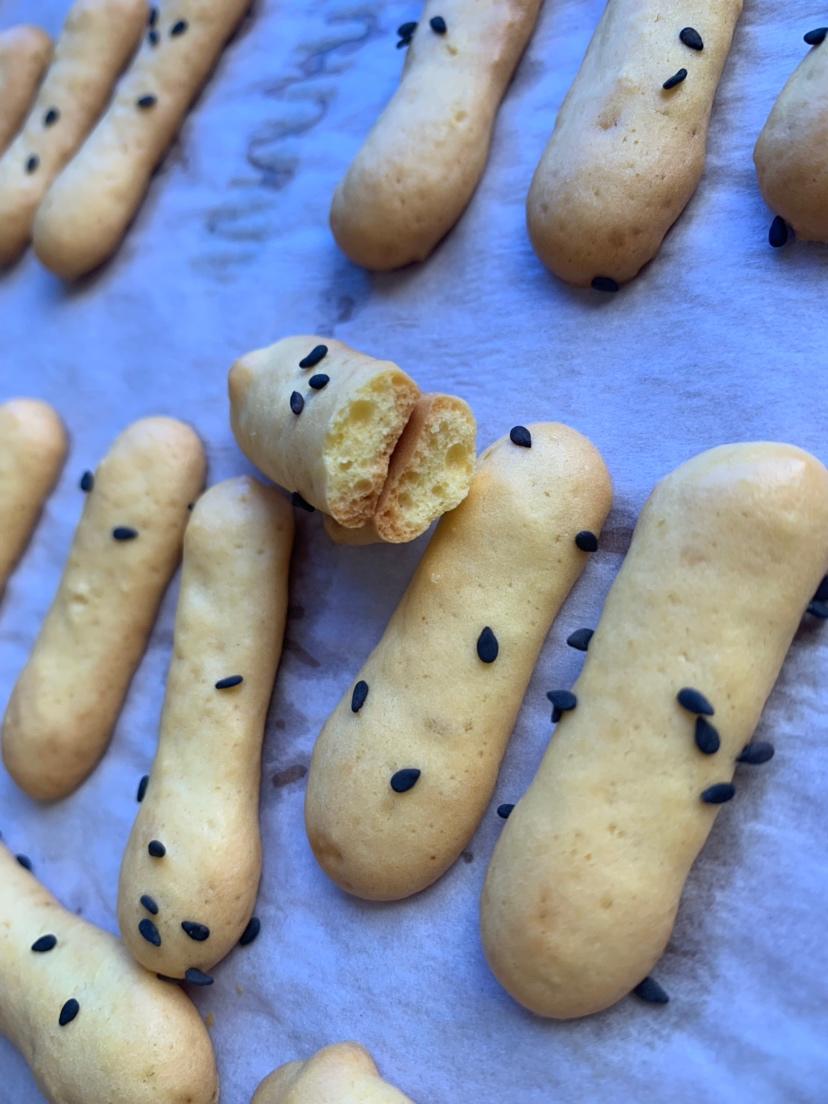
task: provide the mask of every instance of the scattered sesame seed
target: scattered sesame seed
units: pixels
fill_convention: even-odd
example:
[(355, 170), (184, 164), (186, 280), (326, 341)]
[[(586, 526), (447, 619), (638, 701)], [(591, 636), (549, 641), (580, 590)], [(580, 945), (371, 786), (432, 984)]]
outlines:
[(148, 851), (151, 857), (158, 858), (163, 858), (166, 854), (166, 848), (159, 840), (152, 840), (148, 845)]
[(532, 440), (530, 431), (525, 427), (521, 425), (516, 425), (510, 431), (510, 439), (512, 443), (520, 447), (528, 448), (532, 448)]
[(32, 863), (28, 856), (24, 854), (19, 854), (15, 856), (19, 865), (31, 873), (33, 869)]
[(575, 544), (581, 551), (588, 552), (595, 552), (598, 548), (598, 538), (592, 531), (584, 530), (578, 533), (575, 538)]
[(146, 94), (136, 99), (136, 106), (142, 110), (148, 110), (155, 106), (157, 102), (157, 97), (152, 94)]
[(291, 501), (294, 506), (309, 512), (315, 512), (315, 508), (303, 498), (299, 492), (295, 491), (291, 493)]
[(298, 416), (302, 411), (304, 407), (304, 399), (300, 393), (296, 391), (292, 391), (290, 398), (290, 408), (293, 413)]
[(148, 33), (148, 40), (151, 46), (156, 47), (158, 46), (160, 39), (160, 35), (156, 29), (150, 29)]
[(736, 762), (751, 765), (761, 765), (771, 760), (775, 754), (775, 748), (770, 742), (764, 741), (757, 741), (747, 744), (736, 760)]
[(139, 782), (136, 795), (136, 800), (139, 804), (143, 801), (146, 793), (149, 781), (149, 775), (143, 775)]
[(822, 602), (828, 602), (828, 575), (822, 581), (816, 591), (812, 600)]
[(80, 1010), (79, 1002), (73, 997), (66, 1001), (61, 1010), (59, 1016), (59, 1026), (64, 1027), (73, 1021), (77, 1016)]
[(58, 941), (55, 935), (51, 934), (47, 934), (40, 937), (32, 944), (31, 951), (37, 953), (46, 953), (54, 949)]
[(481, 632), (477, 642), (477, 654), (481, 661), (488, 664), (493, 663), (497, 658), (499, 651), (499, 645), (493, 630), (487, 626)]
[(776, 248), (781, 248), (787, 244), (789, 236), (788, 226), (784, 219), (780, 216), (776, 216), (773, 220), (770, 227), (768, 235), (768, 240), (771, 247)]
[(504, 820), (508, 819), (515, 806), (514, 803), (502, 803), (497, 808), (497, 815)]
[(684, 82), (688, 75), (687, 69), (681, 68), (664, 82), (662, 86), (664, 90), (671, 90)]
[(689, 712), (698, 715), (713, 716), (715, 712), (714, 708), (703, 694), (699, 691), (693, 688), (685, 687), (680, 690), (677, 695), (677, 700), (680, 705)]
[(397, 30), (398, 37), (409, 38), (414, 34), (418, 25), (416, 21), (408, 21), (399, 26)]
[(140, 897), (140, 903), (144, 909), (152, 915), (157, 915), (159, 911), (157, 903), (151, 896), (145, 894)]
[(392, 777), (390, 781), (391, 788), (397, 793), (401, 794), (410, 790), (415, 786), (421, 775), (421, 771), (416, 768), (405, 768), (396, 772)]
[(303, 369), (309, 369), (314, 367), (326, 357), (329, 351), (326, 345), (321, 344), (314, 347), (309, 354), (299, 361), (299, 367)]
[(40, 162), (38, 155), (30, 155), (25, 164), (25, 170), (27, 174), (32, 174), (38, 169)]
[(804, 36), (805, 43), (811, 46), (818, 46), (823, 42), (828, 34), (828, 27), (820, 27), (806, 33)]
[(430, 19), (430, 27), (437, 35), (445, 35), (447, 31), (447, 25), (445, 19), (440, 16), (435, 16)]
[(79, 485), (81, 491), (85, 493), (91, 492), (94, 486), (94, 474), (88, 470), (82, 474)]
[(232, 675), (218, 680), (214, 685), (215, 689), (222, 690), (235, 687), (243, 683), (244, 679), (242, 675)]
[(309, 379), (309, 386), (315, 390), (321, 390), (329, 384), (330, 377), (323, 373), (316, 374)]
[(718, 783), (709, 787), (702, 792), (701, 797), (702, 802), (716, 805), (725, 803), (731, 800), (735, 794), (735, 787), (730, 783)]
[(828, 601), (813, 600), (807, 607), (807, 612), (813, 616), (823, 620), (828, 619)]
[(140, 934), (147, 942), (156, 947), (161, 946), (162, 940), (157, 928), (153, 922), (147, 918), (143, 918), (139, 923), (138, 928)]
[(210, 933), (210, 929), (206, 925), (196, 922), (184, 920), (181, 924), (182, 930), (193, 940), (199, 942), (203, 942), (209, 939)]
[(355, 685), (352, 693), (351, 706), (352, 713), (358, 713), (364, 705), (369, 693), (369, 687), (367, 682), (363, 680), (359, 680)]
[(176, 37), (186, 32), (188, 28), (188, 22), (185, 20), (178, 20), (172, 27), (170, 31), (171, 37)]
[(185, 972), (185, 979), (191, 984), (199, 986), (208, 986), (213, 984), (214, 979), (208, 974), (196, 968), (190, 967)]
[(555, 690), (547, 692), (546, 696), (553, 706), (552, 722), (557, 723), (560, 719), (563, 713), (574, 710), (577, 705), (577, 698), (575, 694), (567, 690)]
[(58, 109), (54, 107), (50, 107), (46, 112), (43, 119), (43, 125), (46, 127), (50, 127), (56, 123), (60, 117), (60, 113)]
[(576, 630), (568, 636), (566, 641), (567, 645), (577, 650), (585, 652), (588, 650), (589, 644), (594, 634), (594, 630), (587, 628), (582, 628)]
[(595, 290), (610, 293), (618, 292), (620, 286), (616, 280), (610, 277), (598, 275), (594, 277), (591, 282), (591, 287)]
[(151, 27), (155, 26), (157, 22), (158, 18), (158, 10), (157, 6), (152, 6), (149, 13), (148, 24)]
[(112, 536), (116, 541), (123, 542), (132, 540), (138, 537), (138, 531), (133, 528), (124, 526), (118, 526), (112, 530)]
[(698, 748), (703, 754), (710, 755), (718, 752), (720, 745), (720, 738), (717, 730), (704, 716), (697, 716), (695, 727), (695, 741)]
[(247, 946), (253, 943), (260, 933), (261, 927), (261, 920), (254, 915), (250, 920), (242, 935), (239, 940), (239, 946)]
[(660, 984), (653, 978), (648, 976), (641, 981), (633, 990), (633, 994), (641, 1000), (647, 1003), (658, 1004), (665, 1004), (669, 1003), (669, 996)]
[(697, 30), (692, 27), (686, 27), (681, 30), (679, 37), (681, 41), (691, 49), (698, 51), (702, 51), (704, 47), (703, 39)]

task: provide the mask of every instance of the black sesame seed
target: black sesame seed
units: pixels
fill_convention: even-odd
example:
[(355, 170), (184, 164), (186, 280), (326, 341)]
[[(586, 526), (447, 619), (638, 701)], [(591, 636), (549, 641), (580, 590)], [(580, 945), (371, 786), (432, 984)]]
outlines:
[(316, 374), (309, 379), (309, 386), (315, 390), (322, 390), (329, 382), (330, 378), (327, 374), (319, 373), (321, 374)]
[(691, 27), (686, 27), (681, 30), (679, 37), (683, 44), (696, 51), (703, 51), (704, 44), (701, 36), (697, 30)]
[(290, 398), (290, 407), (292, 412), (296, 415), (300, 415), (304, 407), (304, 399), (300, 393), (296, 391), (292, 391)]
[(150, 29), (148, 33), (148, 40), (151, 46), (156, 47), (158, 46), (160, 39), (159, 32), (155, 29)]
[(188, 968), (185, 972), (185, 979), (191, 984), (199, 986), (208, 986), (213, 984), (214, 979), (208, 974), (196, 968)]
[(823, 620), (828, 619), (828, 602), (815, 600), (810, 603), (807, 608), (807, 612), (811, 615)]
[(546, 695), (557, 711), (564, 712), (570, 711), (575, 709), (577, 705), (577, 698), (575, 694), (567, 690), (555, 690), (547, 692)]
[(762, 741), (757, 741), (747, 745), (737, 758), (736, 762), (751, 765), (761, 765), (769, 761), (774, 757), (775, 751), (774, 747), (770, 742)]
[(681, 84), (688, 77), (688, 72), (686, 68), (681, 68), (664, 82), (662, 86), (664, 90), (670, 90)]
[(31, 951), (37, 953), (46, 953), (54, 949), (58, 941), (55, 935), (51, 934), (47, 934), (40, 937), (32, 944)]
[(152, 840), (148, 845), (148, 852), (152, 858), (163, 858), (166, 854), (166, 848), (159, 840)]
[(141, 777), (138, 786), (136, 796), (136, 800), (139, 804), (143, 801), (146, 793), (149, 781), (149, 775), (145, 775)]
[(591, 282), (591, 287), (595, 290), (610, 293), (614, 293), (619, 291), (619, 285), (617, 281), (611, 277), (598, 275), (593, 278)]
[(401, 49), (409, 47), (411, 43), (411, 38), (408, 37), (404, 38), (400, 38), (396, 45), (396, 49)]
[(94, 486), (94, 474), (88, 470), (82, 474), (79, 485), (81, 491), (85, 493), (91, 492)]
[(193, 940), (199, 942), (203, 942), (209, 939), (210, 935), (210, 929), (206, 925), (196, 922), (184, 920), (181, 924), (181, 929)]
[(577, 650), (585, 652), (588, 650), (589, 644), (594, 634), (594, 630), (587, 628), (581, 628), (570, 634), (566, 641), (567, 645)]
[(735, 794), (735, 787), (730, 783), (718, 783), (709, 787), (702, 792), (701, 797), (702, 802), (716, 805), (725, 803), (731, 800)]
[(715, 754), (719, 750), (720, 744), (720, 738), (717, 730), (704, 716), (698, 716), (696, 720), (695, 729), (695, 741), (698, 748), (701, 752), (707, 755)]
[(155, 106), (157, 102), (157, 97), (152, 94), (146, 94), (136, 99), (136, 106), (142, 110), (148, 110)]
[(133, 528), (125, 526), (117, 526), (112, 531), (112, 537), (117, 541), (121, 542), (133, 540), (138, 537), (138, 532)]
[(59, 1026), (64, 1027), (73, 1021), (77, 1016), (80, 1010), (79, 1002), (73, 997), (66, 1001), (61, 1010), (59, 1016)]
[(156, 947), (161, 946), (161, 937), (156, 926), (151, 920), (144, 918), (139, 922), (138, 929), (140, 934), (147, 942)]
[(250, 920), (242, 935), (239, 940), (239, 946), (247, 946), (253, 943), (260, 933), (261, 927), (261, 922), (258, 917), (254, 916)]
[(781, 248), (787, 244), (789, 236), (788, 226), (784, 219), (780, 216), (776, 216), (773, 220), (770, 227), (768, 235), (768, 240), (771, 247), (776, 248)]
[(820, 602), (828, 602), (828, 575), (822, 581), (816, 591), (813, 600)]
[(508, 819), (515, 806), (514, 803), (502, 803), (497, 808), (497, 815), (504, 820)]
[(50, 127), (56, 123), (60, 117), (60, 113), (58, 109), (52, 106), (44, 115), (43, 123), (45, 127)]
[(40, 160), (37, 155), (30, 155), (25, 164), (25, 170), (27, 174), (31, 174), (35, 172), (39, 166)]
[(151, 28), (156, 25), (158, 18), (158, 10), (157, 6), (152, 6), (149, 15), (148, 24)]
[(291, 501), (293, 506), (304, 510), (308, 512), (315, 512), (315, 508), (303, 498), (299, 492), (295, 491), (291, 495)]
[(21, 854), (16, 855), (16, 860), (20, 866), (27, 870), (27, 871), (31, 872), (33, 868), (32, 863), (28, 856)]
[(410, 790), (415, 786), (421, 775), (421, 771), (416, 768), (405, 768), (396, 772), (392, 777), (390, 781), (391, 788), (397, 793), (401, 794)]
[(216, 690), (222, 690), (235, 687), (243, 683), (244, 679), (242, 675), (232, 675), (218, 680), (214, 685)]
[(510, 439), (512, 443), (520, 447), (528, 448), (532, 448), (532, 440), (530, 431), (525, 427), (521, 425), (516, 425), (510, 431)]
[(188, 27), (188, 22), (185, 20), (178, 20), (172, 27), (169, 34), (173, 37), (179, 36), (187, 31)]
[(363, 680), (359, 680), (355, 685), (352, 693), (351, 706), (352, 713), (358, 713), (364, 705), (369, 693), (369, 687), (367, 682)]
[(436, 34), (443, 35), (447, 33), (447, 25), (445, 19), (439, 15), (431, 18), (429, 22), (431, 28)]
[(493, 663), (497, 658), (499, 651), (499, 645), (493, 630), (487, 626), (481, 632), (477, 642), (477, 654), (481, 661), (488, 664)]
[(146, 894), (145, 894), (140, 897), (140, 903), (144, 909), (152, 915), (157, 915), (159, 911), (158, 905), (152, 897)]
[(713, 716), (715, 712), (714, 708), (703, 694), (696, 689), (685, 687), (680, 690), (677, 695), (677, 700), (680, 705), (689, 712), (698, 715)]
[(811, 46), (818, 46), (823, 42), (828, 34), (828, 27), (820, 27), (806, 33), (804, 36), (805, 43)]
[(585, 530), (579, 532), (575, 538), (575, 543), (579, 550), (586, 552), (595, 552), (598, 548), (598, 538), (592, 531)]
[(669, 996), (660, 984), (653, 978), (648, 976), (634, 988), (633, 993), (638, 998), (647, 1003), (660, 1004), (667, 1004), (669, 1001)]
[(416, 21), (409, 21), (404, 23), (397, 28), (397, 33), (399, 37), (406, 38), (410, 38), (414, 33), (418, 25)]
[(328, 353), (328, 346), (321, 344), (314, 347), (309, 354), (299, 361), (299, 367), (303, 369), (309, 369), (314, 367), (322, 361)]

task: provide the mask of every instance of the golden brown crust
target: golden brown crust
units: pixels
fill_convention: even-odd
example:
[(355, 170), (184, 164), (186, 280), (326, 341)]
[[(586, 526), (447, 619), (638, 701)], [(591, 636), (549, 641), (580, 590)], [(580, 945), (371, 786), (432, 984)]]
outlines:
[(53, 55), (53, 43), (48, 34), (39, 27), (30, 25), (18, 25), (0, 33), (0, 155), (4, 152), (25, 119), (40, 82)]

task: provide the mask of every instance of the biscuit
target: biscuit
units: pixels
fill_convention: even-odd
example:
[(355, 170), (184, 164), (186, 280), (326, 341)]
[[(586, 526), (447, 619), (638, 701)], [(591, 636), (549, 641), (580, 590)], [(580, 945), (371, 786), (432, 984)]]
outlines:
[(565, 1020), (606, 1009), (646, 979), (669, 940), (684, 882), (714, 823), (719, 803), (732, 795), (733, 764), (750, 740), (804, 610), (825, 572), (828, 558), (828, 472), (815, 458), (788, 444), (756, 443), (724, 446), (699, 455), (674, 471), (657, 487), (641, 514), (629, 552), (610, 593), (575, 690), (576, 707), (561, 720), (533, 783), (509, 817), (488, 871), (482, 902), (483, 942), (493, 972), (514, 998), (539, 1015)]
[(807, 241), (828, 242), (828, 210), (825, 199), (828, 189), (828, 156), (825, 144), (828, 139), (828, 112), (825, 107), (828, 90), (828, 49), (821, 43), (810, 51), (790, 78), (778, 98), (756, 144), (754, 158), (761, 192), (769, 207), (793, 227), (798, 238)]
[(233, 365), (229, 377), (232, 428), (240, 448), (267, 476), (350, 529), (364, 525), (373, 515), (386, 480), (390, 458), (420, 395), (415, 382), (392, 362), (377, 360), (333, 339), (310, 336), (288, 337), (269, 347), (249, 353)]
[(338, 244), (353, 262), (372, 270), (387, 270), (425, 259), (455, 224), (470, 201), (485, 168), (497, 112), (514, 71), (534, 29), (541, 0), (428, 0), (416, 31), (404, 34), (408, 54), (399, 88), (373, 128), (334, 195), (329, 221)]
[(65, 461), (67, 449), (67, 435), (60, 417), (51, 406), (36, 399), (15, 399), (0, 405), (0, 597), (14, 568), (25, 550), (44, 503), (55, 484)]
[(188, 507), (203, 485), (205, 463), (202, 445), (192, 429), (173, 419), (158, 417), (136, 422), (119, 436), (97, 470), (55, 600), (49, 610), (29, 660), (11, 696), (3, 727), (3, 758), (10, 775), (31, 797), (51, 801), (71, 793), (97, 765), (109, 742), (132, 677), (143, 655), (163, 594), (179, 560)]
[(224, 46), (251, 5), (249, 0), (167, 0), (153, 17), (138, 56), (118, 86), (113, 102), (70, 165), (54, 183), (39, 210), (34, 231), (34, 247), (41, 261), (61, 278), (72, 279), (94, 270), (114, 254), (140, 206), (154, 172), (181, 127), (193, 101), (218, 60)]
[(610, 290), (631, 279), (656, 255), (666, 234), (695, 192), (704, 168), (709, 121), (717, 89), (742, 7), (742, 0), (688, 0), (679, 7), (648, 0), (609, 0), (580, 70), (558, 114), (554, 132), (535, 173), (527, 201), (528, 228), (536, 254), (555, 275), (572, 284)]
[(363, 545), (376, 542), (402, 543), (414, 540), (427, 530), (435, 520), (461, 503), (468, 494), (476, 465), (476, 421), (468, 404), (458, 397), (439, 394), (427, 394), (419, 399), (391, 457), (386, 481), (373, 518), (367, 525), (357, 530), (345, 528), (326, 516), (325, 528), (331, 538), (338, 543)]
[(584, 437), (561, 424), (517, 427), (483, 454), (467, 500), (442, 520), (381, 641), (317, 738), (308, 779), (305, 825), (319, 865), (345, 890), (366, 899), (389, 900), (409, 896), (431, 884), (455, 862), (471, 837), (491, 798), (500, 764), (548, 629), (588, 560), (574, 540), (581, 529), (598, 533), (609, 509), (612, 485), (600, 454)]
[(65, 909), (0, 843), (0, 1031), (22, 1052), (49, 1104), (174, 1104), (216, 1104), (218, 1098), (217, 1072), (210, 1037), (195, 1007), (179, 987), (163, 982), (137, 965), (116, 938)]
[[(294, 526), (292, 507), (280, 492), (245, 476), (214, 485), (197, 503), (185, 535), (182, 575), (173, 649), (157, 754), (122, 864), (119, 895), (119, 921), (125, 944), (145, 968), (181, 979), (192, 967), (205, 974), (237, 944), (252, 915), (261, 872), (259, 805), (262, 744), (266, 715), (281, 651), (288, 596), (288, 573)], [(150, 841), (161, 842), (165, 854), (152, 856)]]
[(251, 1104), (413, 1104), (409, 1098), (382, 1079), (372, 1058), (364, 1048), (354, 1043), (343, 1043), (323, 1048), (307, 1061), (294, 1061), (280, 1067), (260, 1084)]
[(5, 150), (25, 119), (41, 79), (52, 57), (54, 44), (48, 34), (37, 26), (18, 25), (0, 33), (0, 155)]
[[(117, 77), (137, 45), (147, 12), (146, 0), (76, 0), (69, 12), (55, 50), (54, 57), (23, 128), (0, 160), (0, 264), (9, 265), (23, 252), (30, 240), (35, 213), (52, 181), (77, 150), (105, 106)], [(98, 180), (87, 199), (90, 210), (97, 210), (102, 180)]]

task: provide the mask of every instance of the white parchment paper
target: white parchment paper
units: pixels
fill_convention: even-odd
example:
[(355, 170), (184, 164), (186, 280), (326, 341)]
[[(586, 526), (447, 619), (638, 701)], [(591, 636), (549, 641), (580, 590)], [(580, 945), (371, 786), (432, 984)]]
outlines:
[[(603, 6), (602, 0), (550, 0), (500, 115), (489, 170), (463, 221), (426, 265), (378, 278), (353, 268), (337, 251), (326, 226), (333, 186), (395, 86), (402, 59), (393, 29), (419, 12), (414, 0), (264, 0), (224, 58), (161, 171), (117, 259), (95, 277), (67, 290), (29, 255), (0, 281), (0, 395), (37, 394), (58, 405), (72, 433), (72, 452), (62, 479), (0, 609), (0, 707), (4, 706), (56, 588), (82, 504), (76, 483), (129, 420), (158, 411), (191, 419), (208, 445), (211, 482), (248, 469), (229, 432), (224, 379), (235, 356), (293, 331), (329, 333), (402, 365), (426, 388), (456, 391), (473, 403), (483, 446), (519, 422), (559, 418), (589, 435), (602, 451), (616, 480), (616, 500), (604, 541), (550, 635), (520, 717), (491, 808), (460, 863), (432, 889), (403, 904), (375, 907), (344, 897), (315, 866), (303, 829), (303, 777), (317, 732), (385, 625), (425, 545), (342, 550), (326, 542), (319, 517), (299, 513), (289, 627), (265, 743), (262, 814), (267, 855), (259, 905), (263, 935), (217, 968), (215, 986), (195, 996), (213, 1028), (225, 1104), (247, 1104), (259, 1079), (277, 1064), (349, 1038), (369, 1046), (388, 1077), (421, 1104), (565, 1104), (714, 1101), (807, 1104), (828, 1100), (828, 814), (828, 723), (825, 706), (828, 636), (809, 624), (800, 632), (761, 725), (779, 751), (770, 766), (740, 775), (738, 799), (724, 810), (687, 887), (676, 931), (657, 974), (673, 998), (663, 1010), (629, 1000), (588, 1021), (560, 1024), (538, 1021), (510, 1001), (487, 970), (478, 941), (478, 895), (500, 824), (493, 808), (525, 791), (550, 734), (545, 689), (571, 684), (583, 659), (563, 644), (572, 628), (594, 624), (638, 513), (655, 480), (692, 454), (721, 442), (765, 438), (793, 441), (827, 460), (824, 351), (826, 250), (798, 245), (775, 253), (765, 243), (770, 216), (758, 193), (750, 153), (774, 98), (803, 53), (802, 33), (826, 20), (822, 6), (803, 0), (748, 0), (714, 113), (707, 177), (655, 263), (632, 286), (613, 298), (568, 289), (550, 278), (531, 252), (524, 227), (524, 202), (531, 175)], [(31, 855), (38, 875), (71, 909), (114, 931), (118, 863), (136, 810), (135, 785), (152, 762), (172, 634), (176, 587), (172, 587), (102, 767), (73, 797), (45, 809), (25, 798), (0, 768), (0, 825), (11, 847)], [(0, 1040), (0, 1100), (32, 1104), (42, 1100), (20, 1056)], [(0, 26), (27, 18), (57, 31), (69, 0), (0, 0)], [(681, 4), (663, 5), (679, 22)]]

